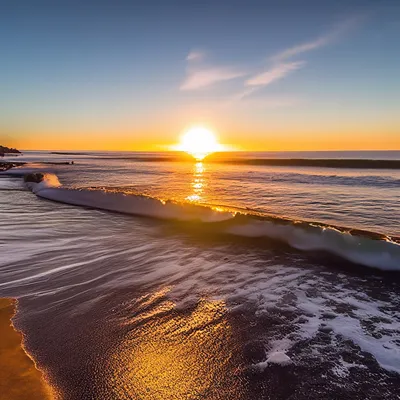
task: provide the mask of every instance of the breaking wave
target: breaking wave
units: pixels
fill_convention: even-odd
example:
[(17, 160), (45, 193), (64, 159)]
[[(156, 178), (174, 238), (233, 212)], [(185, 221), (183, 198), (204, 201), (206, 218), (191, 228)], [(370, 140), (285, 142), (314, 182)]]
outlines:
[(95, 208), (110, 211), (169, 220), (211, 222), (218, 222), (233, 218), (234, 214), (228, 211), (222, 211), (203, 206), (184, 204), (168, 201), (164, 201), (154, 198), (142, 195), (133, 195), (115, 192), (109, 192), (102, 190), (72, 189), (63, 188), (55, 174), (41, 174), (43, 179), (39, 182), (28, 182), (26, 183), (30, 190), (38, 196), (47, 199), (68, 204)]
[(250, 238), (267, 238), (286, 243), (297, 250), (326, 252), (344, 259), (356, 264), (387, 271), (400, 271), (400, 244), (390, 238), (371, 232), (358, 231), (318, 224), (290, 220), (266, 216), (245, 210), (236, 210), (211, 206), (195, 205), (170, 201), (164, 201), (148, 196), (118, 192), (111, 192), (98, 189), (73, 189), (63, 188), (55, 174), (34, 174), (34, 178), (26, 183), (29, 189), (39, 197), (68, 204), (166, 220), (185, 221), (196, 221), (202, 223), (207, 223), (207, 227), (214, 233)]

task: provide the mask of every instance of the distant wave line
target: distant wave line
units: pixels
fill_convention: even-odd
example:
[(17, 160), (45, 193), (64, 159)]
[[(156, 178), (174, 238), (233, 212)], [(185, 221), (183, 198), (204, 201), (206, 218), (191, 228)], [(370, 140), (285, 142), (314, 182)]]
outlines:
[[(227, 158), (223, 157), (209, 156), (203, 162), (205, 163), (243, 165), (266, 166), (282, 166), (305, 167), (337, 168), (362, 169), (400, 169), (400, 160), (386, 160), (364, 159), (322, 159), (290, 158), (292, 159), (276, 158), (272, 159), (266, 158), (253, 158), (249, 159), (243, 158)], [(183, 162), (194, 161), (192, 157), (161, 156), (156, 157), (152, 156), (148, 156), (136, 157), (138, 156), (126, 157), (92, 157), (96, 159), (109, 160), (123, 160), (135, 162)]]

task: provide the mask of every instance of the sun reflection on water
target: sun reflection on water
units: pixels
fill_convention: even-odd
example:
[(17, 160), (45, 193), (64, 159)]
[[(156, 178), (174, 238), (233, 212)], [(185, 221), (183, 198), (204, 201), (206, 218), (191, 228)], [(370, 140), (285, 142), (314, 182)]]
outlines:
[(186, 200), (193, 202), (200, 202), (202, 199), (205, 186), (205, 181), (204, 176), (205, 168), (203, 163), (202, 162), (198, 162), (194, 164), (193, 179), (191, 183), (192, 193), (192, 194), (186, 197)]

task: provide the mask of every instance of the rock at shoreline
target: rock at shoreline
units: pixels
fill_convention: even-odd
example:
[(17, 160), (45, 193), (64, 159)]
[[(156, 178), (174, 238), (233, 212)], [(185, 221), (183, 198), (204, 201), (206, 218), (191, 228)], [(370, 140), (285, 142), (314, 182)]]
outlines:
[(10, 148), (5, 146), (0, 145), (0, 157), (4, 157), (5, 154), (20, 154), (22, 153), (18, 150), (14, 148)]
[(38, 183), (42, 182), (44, 178), (44, 174), (42, 173), (31, 173), (24, 176), (24, 182), (29, 182)]
[(0, 171), (6, 171), (14, 166), (10, 163), (0, 163)]
[(23, 162), (0, 162), (0, 172), (3, 172), (8, 170), (14, 167), (16, 167), (21, 166), (26, 164)]

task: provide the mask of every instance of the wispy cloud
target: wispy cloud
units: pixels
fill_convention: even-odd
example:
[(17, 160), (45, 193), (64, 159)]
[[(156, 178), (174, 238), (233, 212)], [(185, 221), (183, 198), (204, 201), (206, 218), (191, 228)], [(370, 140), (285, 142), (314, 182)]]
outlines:
[(336, 26), (329, 32), (310, 41), (301, 43), (292, 47), (285, 49), (269, 58), (270, 65), (263, 71), (249, 77), (249, 72), (229, 66), (204, 66), (205, 52), (194, 50), (189, 53), (186, 58), (188, 65), (187, 76), (179, 88), (184, 91), (196, 90), (214, 85), (220, 82), (247, 77), (243, 82), (244, 86), (243, 90), (232, 97), (232, 101), (239, 101), (245, 98), (252, 96), (254, 92), (277, 81), (298, 70), (305, 66), (306, 62), (301, 60), (293, 61), (291, 59), (297, 56), (323, 47), (329, 44), (358, 25), (365, 19), (365, 15), (346, 19)]
[(241, 77), (246, 74), (242, 71), (227, 67), (214, 67), (212, 68), (205, 68), (197, 69), (189, 71), (187, 76), (185, 80), (182, 84), (180, 88), (182, 90), (194, 90), (204, 88), (212, 85), (222, 81), (225, 81)]
[(186, 58), (186, 60), (190, 62), (191, 61), (200, 61), (204, 59), (205, 55), (205, 53), (201, 51), (195, 50), (191, 50), (193, 51), (190, 51)]
[(231, 102), (237, 102), (242, 100), (252, 95), (257, 89), (256, 87), (247, 87), (249, 88), (244, 88), (244, 90), (234, 94), (230, 99)]
[(281, 62), (288, 59), (298, 55), (307, 52), (323, 47), (329, 44), (337, 39), (341, 36), (357, 26), (365, 19), (365, 15), (361, 16), (356, 16), (345, 20), (338, 24), (329, 32), (313, 40), (296, 45), (281, 52), (272, 57), (272, 61), (277, 62)]
[(198, 51), (191, 51), (186, 58), (188, 65), (187, 74), (183, 83), (181, 84), (180, 89), (185, 91), (205, 88), (220, 82), (230, 80), (244, 76), (247, 73), (234, 67), (224, 66), (208, 66), (201, 62), (205, 57), (205, 53)]
[(294, 57), (325, 46), (329, 44), (361, 23), (365, 16), (355, 16), (357, 17), (348, 18), (337, 25), (329, 32), (316, 38), (316, 39), (293, 46), (282, 51), (270, 58), (272, 65), (269, 69), (250, 78), (246, 81), (246, 85), (249, 86), (260, 87), (268, 85), (275, 81), (283, 78), (292, 72), (301, 68), (305, 65), (305, 61), (287, 61)]
[(277, 80), (281, 79), (290, 73), (300, 68), (305, 65), (305, 61), (295, 61), (297, 62), (283, 63), (274, 66), (270, 69), (266, 71), (252, 77), (246, 81), (246, 86), (264, 86), (268, 85)]
[(317, 39), (313, 41), (301, 44), (290, 48), (283, 51), (272, 57), (273, 62), (280, 62), (295, 56), (324, 46), (328, 44), (330, 40), (330, 36), (325, 36)]

